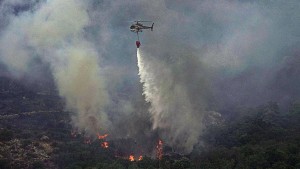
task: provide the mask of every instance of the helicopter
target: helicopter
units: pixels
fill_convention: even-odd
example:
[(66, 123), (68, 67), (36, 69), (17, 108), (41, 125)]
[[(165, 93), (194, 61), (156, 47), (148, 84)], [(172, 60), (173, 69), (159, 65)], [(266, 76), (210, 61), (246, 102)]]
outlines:
[(141, 44), (140, 45), (139, 37), (138, 33), (141, 32), (142, 32), (143, 29), (150, 29), (152, 32), (153, 30), (154, 23), (151, 24), (153, 25), (149, 26), (145, 26), (140, 22), (151, 22), (153, 21), (133, 21), (137, 23), (135, 23), (130, 26), (130, 31), (137, 33), (138, 38), (138, 42), (137, 40), (136, 43), (137, 48), (139, 48)]

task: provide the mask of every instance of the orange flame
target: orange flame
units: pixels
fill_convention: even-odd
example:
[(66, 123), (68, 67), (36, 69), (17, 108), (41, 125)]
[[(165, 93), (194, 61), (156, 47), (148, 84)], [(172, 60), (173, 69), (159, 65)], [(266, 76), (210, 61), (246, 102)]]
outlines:
[(159, 140), (157, 145), (156, 148), (156, 155), (157, 159), (161, 160), (163, 155), (163, 144), (162, 140)]
[(134, 161), (135, 160), (133, 155), (130, 155), (129, 157), (129, 161)]
[(99, 141), (101, 139), (105, 139), (108, 135), (109, 134), (100, 135), (98, 132), (97, 134)]
[(139, 156), (138, 161), (139, 161), (143, 160), (143, 156)]
[(101, 147), (107, 149), (109, 147), (109, 143), (107, 142), (102, 142), (101, 145)]

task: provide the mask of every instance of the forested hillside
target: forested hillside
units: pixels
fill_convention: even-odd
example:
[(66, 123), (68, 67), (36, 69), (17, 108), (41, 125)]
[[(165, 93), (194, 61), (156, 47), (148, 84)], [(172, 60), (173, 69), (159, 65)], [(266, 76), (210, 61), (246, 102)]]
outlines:
[(273, 102), (254, 108), (245, 108), (237, 111), (236, 116), (223, 118), (221, 123), (208, 125), (201, 137), (201, 143), (197, 145), (192, 153), (183, 155), (172, 151), (172, 147), (165, 145), (163, 149), (164, 154), (161, 159), (144, 156), (142, 160), (131, 161), (125, 156), (120, 156), (116, 155), (118, 142), (121, 142), (130, 144), (131, 140), (111, 140), (109, 148), (105, 149), (99, 145), (102, 143), (98, 140), (87, 143), (85, 137), (79, 134), (74, 137), (70, 123), (70, 115), (73, 113), (64, 111), (62, 107), (63, 101), (57, 96), (51, 92), (47, 94), (34, 91), (30, 91), (15, 84), (11, 85), (19, 92), (12, 92), (6, 84), (2, 80), (3, 86), (1, 95), (0, 138), (0, 169), (21, 168), (73, 168), (122, 169), (213, 169), (253, 169), (257, 168), (284, 169), (300, 169), (300, 104), (296, 102), (290, 105), (288, 111), (282, 111), (278, 105)]

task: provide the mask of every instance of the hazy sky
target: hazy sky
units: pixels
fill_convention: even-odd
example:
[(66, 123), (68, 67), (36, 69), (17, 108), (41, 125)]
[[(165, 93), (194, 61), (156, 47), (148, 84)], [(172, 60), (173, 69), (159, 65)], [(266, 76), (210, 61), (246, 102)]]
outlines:
[[(122, 133), (122, 137), (138, 135), (157, 127), (161, 135), (173, 145), (179, 143), (178, 150), (188, 153), (197, 141), (190, 142), (177, 139), (183, 137), (187, 138), (194, 133), (202, 130), (201, 119), (204, 113), (211, 110), (221, 111), (233, 106), (255, 106), (273, 101), (285, 106), (299, 99), (300, 95), (300, 9), (300, 1), (296, 0), (283, 1), (279, 0), (190, 0), (186, 1), (174, 0), (90, 0), (86, 1), (72, 0), (33, 0), (29, 1), (15, 0), (1, 0), (0, 5), (0, 60), (10, 71), (13, 77), (23, 75), (39, 78), (38, 70), (50, 69), (61, 96), (67, 100), (67, 108), (78, 113), (73, 119), (74, 125), (83, 131), (96, 132), (96, 131)], [(135, 42), (138, 37), (128, 29), (134, 20), (150, 20), (155, 23), (153, 32), (146, 30), (140, 34), (141, 48), (147, 69), (151, 73), (152, 85), (157, 88), (164, 105), (160, 118), (169, 125), (164, 126), (156, 124), (152, 114), (137, 114), (139, 107), (144, 104), (138, 73)], [(120, 129), (120, 125), (133, 119), (148, 124), (138, 128), (134, 125), (129, 125), (127, 129)], [(181, 113), (199, 119), (185, 126)], [(185, 127), (178, 129), (177, 124)], [(186, 130), (192, 128), (191, 132)]]

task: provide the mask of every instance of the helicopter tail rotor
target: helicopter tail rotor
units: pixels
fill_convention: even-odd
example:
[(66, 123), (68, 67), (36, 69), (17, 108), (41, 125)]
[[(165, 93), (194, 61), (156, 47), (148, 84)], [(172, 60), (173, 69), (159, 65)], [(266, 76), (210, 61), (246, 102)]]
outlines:
[(152, 22), (151, 31), (153, 31), (154, 22), (153, 24)]

